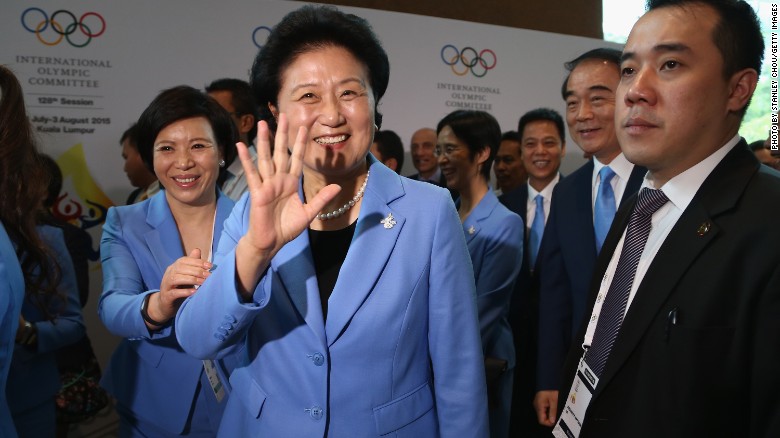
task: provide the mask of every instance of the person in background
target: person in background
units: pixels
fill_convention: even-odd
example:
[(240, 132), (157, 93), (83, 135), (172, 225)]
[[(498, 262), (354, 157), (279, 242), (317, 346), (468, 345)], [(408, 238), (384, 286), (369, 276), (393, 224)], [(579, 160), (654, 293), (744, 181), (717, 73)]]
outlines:
[[(70, 426), (84, 421), (94, 416), (108, 404), (108, 397), (104, 389), (99, 386), (101, 371), (89, 338), (86, 333), (78, 341), (57, 350), (56, 356), (61, 385), (56, 398), (57, 418), (57, 437), (66, 438)], [(80, 307), (82, 311), (88, 300), (89, 294), (89, 260), (93, 253), (91, 236), (81, 228), (57, 218), (52, 211), (62, 188), (62, 173), (56, 161), (47, 155), (41, 153), (40, 158), (50, 179), (46, 198), (43, 203), (42, 223), (61, 229), (63, 233), (66, 249), (73, 264)]]
[(120, 144), (122, 148), (122, 157), (124, 160), (124, 170), (132, 186), (137, 188), (130, 193), (126, 202), (127, 205), (142, 201), (152, 196), (160, 190), (160, 186), (156, 176), (143, 162), (138, 151), (137, 145), (138, 131), (135, 123), (123, 133), (120, 139)]
[(370, 150), (375, 157), (389, 168), (399, 174), (400, 174), (404, 161), (404, 152), (403, 145), (399, 136), (394, 131), (386, 130), (375, 132), (374, 141)]
[[(256, 124), (259, 119), (259, 110), (248, 82), (238, 79), (224, 78), (211, 82), (205, 89), (207, 94), (216, 100), (230, 115), (237, 128), (239, 140), (248, 146), (253, 159), (256, 160), (256, 151), (253, 145), (257, 132)], [(219, 187), (225, 195), (236, 201), (247, 191), (247, 183), (242, 166), (236, 155), (236, 159), (226, 163), (226, 177)]]
[(327, 6), (308, 5), (287, 14), (273, 30), (254, 62), (251, 81), (258, 102), (271, 108), (278, 121), (273, 157), (266, 121), (258, 124), (258, 162), (254, 167), (244, 145), (239, 150), (252, 194), (241, 199), (226, 223), (215, 263), (219, 265), (198, 291), (183, 303), (176, 318), (175, 332), (183, 348), (197, 358), (214, 358), (244, 347), (243, 360), (230, 377), (233, 390), (218, 434), (224, 437), (268, 436), (273, 437), (485, 437), (488, 432), (485, 381), (472, 274), (468, 254), (450, 194), (437, 187), (398, 176), (368, 153), (382, 120), (376, 109), (389, 81), (389, 60), (366, 20)]
[(615, 132), (615, 91), (620, 80), (620, 51), (608, 48), (598, 48), (587, 51), (564, 65), (569, 72), (563, 83), (561, 93), (566, 105), (565, 119), (572, 139), (583, 151), (593, 155), (591, 159), (556, 185), (536, 265), (536, 275), (539, 280), (539, 326), (536, 392), (534, 403), (539, 423), (547, 428), (553, 426), (557, 417), (558, 389), (563, 362), (574, 335), (586, 312), (585, 303), (597, 256), (617, 208), (638, 190), (646, 170), (629, 162), (622, 153)]
[(482, 345), (484, 354), (490, 406), (490, 435), (495, 438), (508, 436), (515, 358), (513, 338), (508, 316), (512, 294), (523, 256), (524, 226), (521, 218), (500, 204), (489, 186), (490, 170), (502, 134), (496, 119), (487, 112), (459, 110), (444, 117), (437, 125), (438, 139), (436, 149), (440, 168), (449, 185), (461, 195), (456, 204), (473, 266)]
[(502, 136), (493, 167), (497, 185), (501, 193), (499, 200), (501, 201), (503, 196), (523, 186), (527, 180), (528, 175), (521, 158), (521, 135), (516, 131), (506, 131)]
[(229, 390), (226, 377), (231, 369), (230, 361), (201, 361), (186, 354), (177, 342), (173, 327), (175, 314), (182, 300), (195, 292), (214, 266), (212, 255), (219, 241), (223, 224), (233, 207), (233, 201), (218, 190), (217, 183), (226, 161), (234, 159), (237, 131), (229, 115), (214, 99), (191, 87), (179, 86), (160, 92), (138, 119), (138, 150), (145, 165), (154, 171), (162, 187), (160, 192), (142, 203), (108, 209), (101, 242), (101, 257), (103, 272), (103, 291), (98, 304), (98, 314), (110, 332), (123, 338), (112, 356), (101, 383), (116, 400), (121, 437), (211, 437), (216, 434)]
[(3, 193), (0, 200), (0, 288), (2, 341), (0, 346), (0, 434), (4, 437), (31, 437), (54, 436), (56, 429), (54, 397), (60, 386), (54, 350), (77, 340), (84, 332), (72, 264), (65, 248), (61, 229), (41, 224), (43, 199), (47, 194), (48, 176), (38, 154), (31, 126), (27, 117), (21, 86), (13, 73), (4, 66), (0, 66), (0, 189)]
[(522, 266), (513, 298), (510, 320), (513, 330), (518, 360), (515, 371), (510, 436), (537, 436), (544, 433), (539, 426), (532, 403), (535, 391), (538, 312), (539, 292), (537, 273), (538, 252), (548, 217), (554, 189), (561, 177), (559, 170), (562, 158), (566, 153), (564, 124), (562, 116), (552, 109), (538, 108), (525, 113), (518, 121), (518, 131), (521, 136), (521, 163), (528, 172), (528, 181), (519, 188), (500, 197), (503, 203), (522, 218), (526, 226), (525, 233), (526, 238)]
[(769, 147), (766, 140), (758, 140), (749, 144), (749, 148), (752, 150), (756, 157), (761, 163), (778, 170), (780, 170), (780, 158), (773, 156)]

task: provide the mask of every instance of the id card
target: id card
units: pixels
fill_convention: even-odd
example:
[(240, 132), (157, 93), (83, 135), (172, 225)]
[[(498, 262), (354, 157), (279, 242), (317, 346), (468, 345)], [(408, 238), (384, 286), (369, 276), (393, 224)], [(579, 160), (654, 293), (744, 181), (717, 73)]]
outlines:
[(208, 380), (218, 403), (224, 399), (225, 395), (225, 389), (223, 384), (220, 379), (216, 366), (213, 360), (203, 360), (204, 368)]
[(553, 431), (553, 435), (557, 438), (578, 438), (587, 409), (598, 381), (598, 379), (582, 358), (581, 358), (573, 384), (562, 412), (560, 413), (558, 421)]

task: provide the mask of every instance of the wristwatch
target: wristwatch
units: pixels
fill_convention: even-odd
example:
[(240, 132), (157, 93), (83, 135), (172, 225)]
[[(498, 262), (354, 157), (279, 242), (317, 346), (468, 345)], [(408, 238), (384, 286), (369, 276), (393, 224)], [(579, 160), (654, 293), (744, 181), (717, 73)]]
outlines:
[(152, 294), (148, 294), (142, 301), (142, 305), (140, 311), (142, 318), (149, 324), (156, 327), (161, 327), (165, 325), (167, 321), (163, 322), (159, 322), (155, 320), (150, 317), (147, 310), (150, 298)]
[(35, 344), (37, 340), (37, 329), (36, 325), (29, 322), (30, 321), (25, 321), (22, 328), (20, 330), (17, 343), (21, 345), (30, 346)]

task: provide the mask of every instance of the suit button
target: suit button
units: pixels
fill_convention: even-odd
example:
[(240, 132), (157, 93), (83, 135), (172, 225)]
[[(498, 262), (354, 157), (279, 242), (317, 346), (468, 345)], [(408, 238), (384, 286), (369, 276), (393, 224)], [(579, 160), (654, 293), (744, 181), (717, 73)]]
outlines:
[(316, 366), (322, 366), (324, 362), (324, 356), (320, 353), (318, 352), (312, 355), (309, 355), (309, 357)]
[(310, 409), (306, 409), (309, 411), (311, 417), (316, 420), (320, 420), (322, 418), (323, 414), (323, 410), (318, 406), (314, 406)]

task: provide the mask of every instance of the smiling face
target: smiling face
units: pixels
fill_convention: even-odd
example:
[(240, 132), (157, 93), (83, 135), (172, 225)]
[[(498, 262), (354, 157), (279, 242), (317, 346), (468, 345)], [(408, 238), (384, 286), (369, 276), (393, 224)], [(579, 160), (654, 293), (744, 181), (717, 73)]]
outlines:
[(739, 111), (745, 104), (752, 90), (744, 71), (735, 73), (728, 81), (723, 75), (723, 59), (713, 40), (713, 31), (718, 21), (716, 12), (707, 5), (695, 4), (684, 7), (664, 7), (650, 11), (641, 18), (634, 27), (625, 46), (621, 68), (622, 77), (617, 92), (616, 120), (620, 142), (626, 156), (630, 161), (648, 168), (657, 186), (695, 165), (721, 147), (736, 134), (739, 126)]
[(570, 74), (566, 87), (566, 121), (572, 138), (586, 154), (593, 155), (603, 163), (608, 163), (621, 152), (615, 132), (615, 91), (620, 79), (618, 67), (611, 62), (595, 59), (588, 59), (579, 63)]
[(549, 120), (537, 120), (528, 123), (523, 129), (522, 138), (522, 160), (529, 177), (529, 183), (535, 190), (540, 191), (554, 179), (560, 166), (561, 160), (565, 153), (565, 145), (561, 139), (555, 123)]
[(153, 163), (155, 174), (164, 188), (169, 204), (177, 203), (189, 206), (207, 205), (216, 199), (216, 182), (219, 172), (220, 153), (210, 124), (205, 117), (196, 117), (176, 121), (162, 129), (156, 137), (153, 147)]
[(468, 145), (458, 138), (450, 126), (446, 125), (439, 131), (437, 143), (438, 157), (438, 163), (442, 173), (446, 179), (447, 187), (464, 193), (472, 184), (475, 180), (485, 180), (480, 172), (480, 167), (487, 157), (489, 153), (489, 149), (487, 148), (488, 153), (481, 153), (471, 157), (470, 151)]
[(343, 176), (364, 170), (366, 155), (373, 141), (375, 104), (366, 66), (355, 58), (348, 50), (338, 46), (327, 46), (299, 54), (281, 73), (281, 85), (278, 96), (278, 107), (271, 107), (273, 114), (285, 113), (289, 122), (288, 137), (293, 142), (300, 126), (309, 128), (309, 143), (305, 151), (304, 163), (307, 168), (325, 175)]
[(423, 177), (429, 177), (437, 170), (438, 162), (434, 152), (437, 141), (437, 135), (435, 130), (428, 128), (422, 128), (414, 133), (411, 139), (410, 149), (413, 165)]

